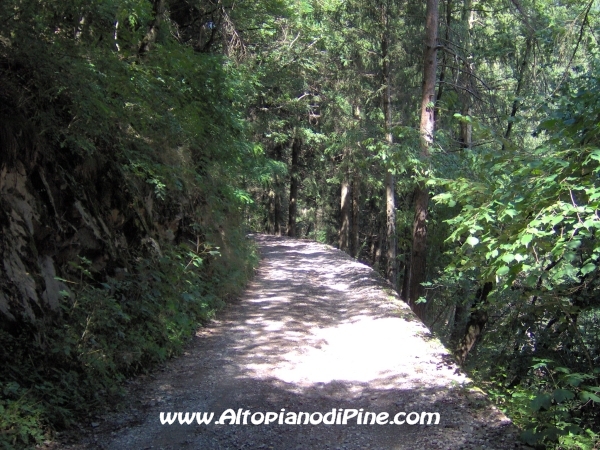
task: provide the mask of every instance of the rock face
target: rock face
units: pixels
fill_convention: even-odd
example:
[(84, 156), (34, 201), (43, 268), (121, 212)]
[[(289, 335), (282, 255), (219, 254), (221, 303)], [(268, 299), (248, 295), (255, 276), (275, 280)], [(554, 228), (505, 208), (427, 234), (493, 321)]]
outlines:
[[(268, 236), (256, 236), (263, 258), (258, 275), (239, 302), (232, 305), (210, 326), (201, 330), (186, 354), (152, 378), (140, 378), (134, 383), (125, 412), (96, 419), (84, 441), (65, 446), (72, 449), (189, 448), (216, 449), (272, 448), (279, 449), (501, 449), (520, 448), (515, 429), (507, 418), (491, 404), (482, 392), (467, 388), (468, 378), (452, 362), (446, 350), (417, 319), (373, 270), (353, 260), (342, 252), (318, 243)], [(359, 424), (355, 418), (345, 424), (280, 424), (278, 419), (269, 425), (251, 425), (255, 413), (320, 413), (328, 419), (347, 410), (389, 414), (388, 420), (400, 413), (439, 413), (439, 424)], [(215, 413), (212, 424), (160, 425), (160, 413)], [(240, 414), (240, 424), (215, 424), (227, 409)], [(244, 425), (243, 413), (249, 411)]]
[[(35, 282), (26, 270), (23, 260), (27, 258), (29, 238), (33, 233), (33, 221), (38, 219), (32, 207), (33, 199), (26, 187), (26, 177), (17, 170), (9, 171), (5, 167), (0, 174), (0, 193), (2, 217), (2, 236), (3, 252), (2, 278), (6, 282), (12, 283), (15, 293), (21, 297), (18, 305), (24, 315), (33, 319), (34, 315), (31, 303), (39, 307), (39, 299), (35, 287)], [(10, 311), (15, 309), (9, 300), (7, 293), (0, 291), (0, 310), (7, 318), (15, 319), (14, 314)]]
[(1, 233), (0, 250), (2, 257), (2, 264), (0, 268), (0, 312), (8, 319), (14, 320), (18, 317), (33, 320), (45, 308), (57, 310), (59, 291), (66, 287), (55, 280), (56, 272), (52, 258), (47, 255), (39, 255), (36, 243), (36, 233), (43, 229), (39, 205), (29, 182), (25, 168), (21, 164), (9, 170), (5, 165), (0, 172), (0, 221)]
[(59, 279), (72, 278), (84, 260), (86, 269), (97, 282), (128, 268), (134, 254), (144, 252), (160, 252), (159, 240), (173, 241), (178, 233), (186, 198), (160, 209), (152, 203), (152, 187), (140, 179), (124, 172), (117, 162), (95, 158), (72, 157), (64, 160), (51, 158), (45, 163), (39, 160), (26, 165), (18, 161), (0, 166), (0, 322), (30, 322), (55, 314), (59, 309), (60, 298), (70, 287)]

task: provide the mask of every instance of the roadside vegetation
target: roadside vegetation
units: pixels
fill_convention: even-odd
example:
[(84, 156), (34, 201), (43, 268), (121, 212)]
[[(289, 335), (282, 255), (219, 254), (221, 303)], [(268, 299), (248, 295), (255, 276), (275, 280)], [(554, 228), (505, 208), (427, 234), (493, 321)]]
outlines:
[(6, 448), (32, 446), (117, 398), (123, 379), (152, 368), (178, 353), (193, 333), (246, 284), (258, 257), (246, 234), (252, 231), (307, 238), (335, 245), (383, 274), (422, 320), (453, 350), (457, 359), (522, 430), (525, 443), (559, 449), (597, 449), (600, 430), (600, 308), (598, 286), (600, 174), (599, 116), (599, 7), (596, 1), (500, 0), (264, 0), (253, 2), (222, 0), (4, 0), (0, 8), (0, 443)]

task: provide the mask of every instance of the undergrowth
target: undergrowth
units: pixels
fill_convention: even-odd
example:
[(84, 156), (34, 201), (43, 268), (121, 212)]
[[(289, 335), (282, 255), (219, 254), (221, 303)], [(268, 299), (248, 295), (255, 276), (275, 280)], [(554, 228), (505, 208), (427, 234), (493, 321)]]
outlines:
[(99, 284), (93, 282), (89, 261), (82, 257), (74, 266), (79, 275), (79, 282), (70, 281), (71, 290), (62, 292), (61, 314), (40, 323), (21, 324), (11, 329), (0, 329), (0, 350), (5, 363), (0, 369), (0, 449), (28, 448), (51, 437), (53, 430), (60, 430), (119, 400), (123, 379), (146, 371), (179, 353), (198, 328), (212, 317), (224, 304), (224, 299), (239, 292), (249, 277), (257, 260), (255, 248), (240, 235), (234, 251), (223, 251), (210, 245), (192, 251), (188, 245), (173, 246), (152, 257), (138, 258), (133, 268)]
[(530, 369), (528, 381), (513, 385), (507, 381), (507, 374), (502, 371), (491, 374), (475, 370), (471, 372), (477, 384), (483, 387), (491, 399), (513, 422), (521, 430), (521, 439), (533, 448), (540, 449), (571, 450), (595, 450), (600, 448), (600, 435), (594, 431), (598, 417), (594, 402), (599, 400), (600, 388), (596, 387), (600, 368), (588, 373), (575, 372), (565, 367), (561, 367), (550, 360), (538, 359)]

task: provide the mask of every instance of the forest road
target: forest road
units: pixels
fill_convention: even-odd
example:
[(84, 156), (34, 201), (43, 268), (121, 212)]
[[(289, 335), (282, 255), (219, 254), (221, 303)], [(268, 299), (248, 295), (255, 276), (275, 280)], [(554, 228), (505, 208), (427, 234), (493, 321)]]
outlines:
[[(504, 449), (525, 448), (518, 442), (517, 431), (510, 421), (480, 393), (463, 387), (469, 379), (450, 362), (447, 351), (415, 317), (411, 311), (372, 269), (355, 261), (340, 251), (319, 243), (255, 234), (263, 258), (256, 276), (240, 299), (226, 308), (208, 327), (201, 329), (184, 355), (168, 363), (163, 370), (132, 382), (126, 411), (96, 418), (85, 438), (77, 443), (64, 444), (62, 448), (79, 449), (283, 449)], [(363, 413), (389, 413), (391, 420), (400, 412), (438, 412), (440, 424), (357, 424), (357, 416), (342, 424), (302, 424), (278, 424), (282, 408), (284, 419), (294, 420), (294, 413), (321, 413), (328, 421), (341, 410), (358, 410)], [(160, 412), (211, 412), (215, 414), (211, 424), (161, 425)], [(240, 425), (214, 424), (228, 408), (240, 414)], [(277, 412), (276, 422), (251, 426), (252, 417), (259, 422), (262, 413)], [(243, 425), (243, 411), (250, 411), (246, 415), (247, 425)], [(312, 414), (312, 420), (319, 421), (319, 414)]]

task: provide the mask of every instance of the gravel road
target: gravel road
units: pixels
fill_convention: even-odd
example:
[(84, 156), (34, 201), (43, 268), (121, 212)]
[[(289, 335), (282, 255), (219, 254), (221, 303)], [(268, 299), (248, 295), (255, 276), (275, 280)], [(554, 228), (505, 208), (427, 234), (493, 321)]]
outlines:
[[(504, 449), (525, 448), (518, 442), (516, 429), (507, 418), (488, 401), (483, 393), (464, 387), (469, 380), (451, 361), (446, 350), (415, 317), (411, 311), (373, 270), (331, 247), (313, 242), (279, 237), (255, 235), (263, 258), (256, 277), (241, 298), (227, 307), (212, 324), (200, 330), (184, 355), (172, 361), (161, 371), (132, 381), (126, 411), (97, 417), (80, 441), (60, 446), (71, 450), (96, 449), (426, 449)], [(214, 412), (211, 424), (161, 425), (160, 412)], [(365, 413), (375, 413), (378, 420), (384, 423), (386, 413), (406, 423), (369, 424), (374, 417)], [(430, 416), (424, 415), (424, 424), (420, 424), (422, 412), (439, 413), (439, 423), (426, 425)], [(239, 415), (239, 424), (216, 424), (225, 412), (223, 419)], [(261, 413), (274, 423), (252, 425), (252, 419), (260, 423)], [(347, 424), (316, 424), (320, 420), (342, 422), (345, 413)]]

